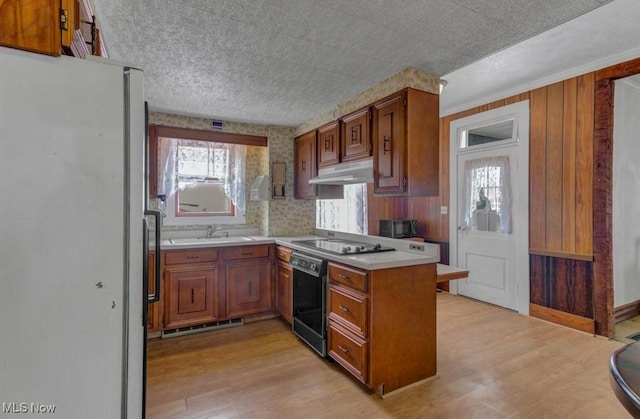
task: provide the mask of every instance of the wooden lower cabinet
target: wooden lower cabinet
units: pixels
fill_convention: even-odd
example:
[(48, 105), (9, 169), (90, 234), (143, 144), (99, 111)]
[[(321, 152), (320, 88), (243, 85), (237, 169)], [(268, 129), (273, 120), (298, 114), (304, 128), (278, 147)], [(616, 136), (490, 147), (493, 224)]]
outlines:
[(226, 264), (226, 316), (232, 318), (269, 311), (272, 307), (271, 302), (271, 288), (270, 284), (271, 270), (271, 260), (256, 260), (250, 261), (230, 262)]
[(277, 246), (276, 251), (276, 255), (277, 259), (276, 264), (276, 306), (277, 310), (280, 314), (288, 323), (292, 323), (292, 287), (293, 273), (289, 263), (291, 253), (291, 249), (281, 246)]
[(218, 266), (217, 268), (218, 250), (214, 248), (200, 248), (198, 249), (170, 250), (162, 252), (163, 279), (164, 283), (162, 300), (163, 304), (163, 329), (173, 329), (207, 323), (219, 320)]
[(328, 347), (329, 356), (353, 375), (360, 381), (367, 384), (368, 380), (368, 359), (367, 355), (368, 349), (368, 342), (359, 335), (350, 333), (347, 329), (340, 327), (339, 323), (330, 321), (328, 332), (329, 349)]
[(277, 310), (288, 323), (292, 323), (292, 284), (293, 274), (292, 270), (287, 263), (281, 261), (277, 261), (276, 274), (276, 298)]
[(328, 346), (329, 356), (365, 385), (381, 396), (408, 385), (434, 376), (437, 372), (436, 353), (436, 264), (420, 265), (367, 271), (336, 263), (330, 261), (328, 272), (329, 277), (328, 308), (329, 317)]
[(368, 299), (367, 295), (356, 291), (333, 283), (329, 285), (329, 305), (328, 310), (329, 314), (329, 318), (344, 324), (350, 329), (364, 339), (368, 334), (367, 326), (368, 322)]
[(209, 266), (181, 267), (166, 268), (164, 277), (166, 293), (165, 306), (165, 318), (164, 327), (170, 329), (217, 321), (218, 317), (217, 270), (215, 265)]
[(158, 327), (165, 330), (194, 326), (258, 314), (266, 313), (274, 310), (273, 281), (273, 245), (262, 245), (251, 245), (162, 251), (163, 278), (164, 282), (162, 300), (164, 316)]

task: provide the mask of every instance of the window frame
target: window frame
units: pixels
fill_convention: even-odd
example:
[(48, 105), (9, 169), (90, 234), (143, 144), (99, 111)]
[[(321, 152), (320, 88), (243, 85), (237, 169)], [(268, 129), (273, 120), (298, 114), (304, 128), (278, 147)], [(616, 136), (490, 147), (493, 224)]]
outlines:
[[(205, 141), (263, 147), (268, 147), (268, 140), (266, 136), (262, 136), (196, 129), (155, 124), (148, 124), (145, 155), (148, 176), (146, 185), (148, 201), (156, 202), (158, 191), (158, 166), (159, 162), (158, 147), (158, 139), (162, 137), (191, 140)], [(165, 201), (167, 215), (162, 224), (175, 226), (186, 225), (244, 224), (245, 220), (244, 216), (237, 214), (233, 216), (209, 216), (175, 217), (175, 200), (169, 198)]]

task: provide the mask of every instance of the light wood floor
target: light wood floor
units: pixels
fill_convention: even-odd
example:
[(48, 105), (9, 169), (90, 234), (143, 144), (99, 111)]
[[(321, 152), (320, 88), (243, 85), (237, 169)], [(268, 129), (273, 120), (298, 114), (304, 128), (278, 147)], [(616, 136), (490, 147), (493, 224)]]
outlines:
[(496, 418), (626, 418), (630, 417), (617, 400), (609, 385), (608, 358), (622, 343), (585, 334), (462, 297), (439, 292), (437, 299), (438, 333), (438, 374), (436, 378), (384, 399), (369, 393), (334, 364), (317, 356), (291, 333), (288, 325), (279, 319), (265, 320), (236, 328), (149, 342), (147, 414), (149, 418)]

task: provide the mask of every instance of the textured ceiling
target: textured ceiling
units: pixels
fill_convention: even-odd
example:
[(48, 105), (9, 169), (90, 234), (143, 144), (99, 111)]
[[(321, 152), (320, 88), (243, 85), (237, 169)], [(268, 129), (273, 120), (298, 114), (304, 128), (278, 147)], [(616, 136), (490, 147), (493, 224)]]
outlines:
[(441, 0), (176, 0), (172, 1), (140, 0), (91, 0), (110, 58), (139, 64), (144, 68), (146, 97), (152, 110), (244, 122), (296, 126), (407, 67), (442, 76), (572, 19), (609, 2), (605, 0)]

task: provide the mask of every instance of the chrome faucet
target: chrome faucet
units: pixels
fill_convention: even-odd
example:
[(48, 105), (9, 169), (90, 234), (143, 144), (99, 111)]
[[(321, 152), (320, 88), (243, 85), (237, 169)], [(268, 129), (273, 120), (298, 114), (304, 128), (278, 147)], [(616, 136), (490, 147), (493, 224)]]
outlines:
[(228, 231), (224, 231), (220, 236), (216, 236), (215, 233), (222, 230), (222, 227), (214, 227), (210, 225), (207, 228), (207, 238), (224, 237), (229, 237), (229, 235)]

